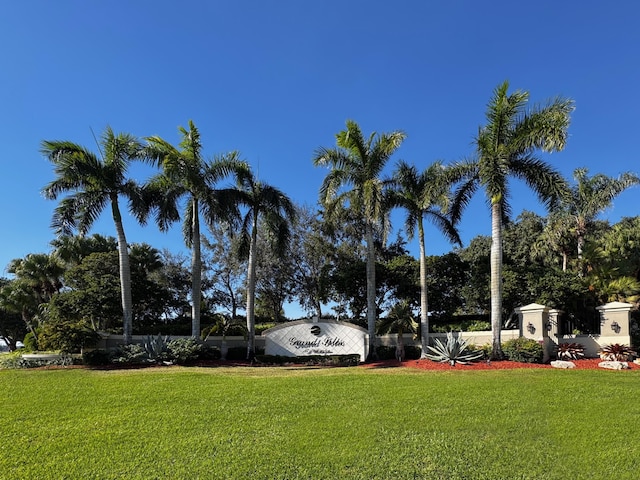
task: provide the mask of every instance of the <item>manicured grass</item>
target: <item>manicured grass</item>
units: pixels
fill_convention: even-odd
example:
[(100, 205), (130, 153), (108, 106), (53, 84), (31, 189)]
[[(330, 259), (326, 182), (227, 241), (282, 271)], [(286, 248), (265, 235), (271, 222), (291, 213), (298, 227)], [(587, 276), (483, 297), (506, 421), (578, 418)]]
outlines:
[(639, 372), (539, 370), (427, 372), (404, 369), (177, 368), (118, 371), (62, 370), (0, 370), (0, 478), (13, 479), (429, 479), (640, 479), (640, 443), (636, 430), (639, 414), (640, 376)]

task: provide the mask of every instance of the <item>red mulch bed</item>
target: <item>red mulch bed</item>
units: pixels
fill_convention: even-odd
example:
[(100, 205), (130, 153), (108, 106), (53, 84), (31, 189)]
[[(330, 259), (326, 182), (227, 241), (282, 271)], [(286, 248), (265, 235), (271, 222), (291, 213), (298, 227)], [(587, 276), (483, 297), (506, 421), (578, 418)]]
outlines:
[[(370, 363), (362, 365), (365, 367), (375, 368), (404, 367), (425, 370), (435, 370), (440, 371), (455, 370), (491, 370), (514, 369), (529, 369), (534, 368), (541, 369), (550, 369), (555, 368), (548, 364), (534, 364), (517, 362), (505, 360), (495, 361), (481, 361), (468, 364), (457, 364), (453, 367), (447, 363), (441, 363), (432, 361), (428, 360), (409, 360), (402, 362), (394, 360)], [(574, 360), (575, 369), (597, 369), (604, 370), (597, 365), (603, 360), (598, 358), (590, 359)], [(640, 368), (638, 365), (628, 362), (630, 369), (635, 369)]]
[[(408, 360), (401, 362), (394, 360), (387, 360), (361, 364), (360, 368), (396, 368), (401, 367), (421, 370), (444, 371), (487, 370), (522, 369), (553, 369), (550, 364), (534, 364), (517, 362), (505, 360), (495, 361), (481, 361), (468, 364), (457, 364), (453, 367), (447, 363), (441, 363), (427, 360)], [(114, 364), (103, 366), (87, 366), (83, 365), (61, 366), (47, 366), (37, 367), (33, 369), (46, 370), (69, 369), (77, 369), (86, 368), (100, 370), (111, 370), (156, 368), (164, 366), (159, 364), (131, 365)], [(209, 367), (263, 367), (274, 366), (258, 363), (251, 363), (247, 361), (218, 361), (205, 361), (197, 362), (190, 366)], [(573, 360), (576, 369), (604, 370), (597, 365), (603, 360), (597, 358), (589, 359)], [(628, 362), (629, 370), (639, 369), (640, 365)], [(283, 366), (305, 365), (292, 363)]]

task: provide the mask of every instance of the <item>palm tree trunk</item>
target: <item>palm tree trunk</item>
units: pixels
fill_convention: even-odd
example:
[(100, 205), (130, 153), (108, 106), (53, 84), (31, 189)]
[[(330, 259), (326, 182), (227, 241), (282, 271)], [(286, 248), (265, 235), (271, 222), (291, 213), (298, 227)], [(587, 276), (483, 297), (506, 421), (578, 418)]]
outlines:
[(247, 321), (247, 360), (253, 361), (255, 355), (255, 299), (256, 277), (256, 267), (257, 259), (256, 255), (257, 239), (257, 216), (254, 215), (251, 235), (251, 239), (249, 255), (247, 281), (247, 303), (246, 307)]
[(367, 318), (369, 338), (369, 352), (368, 354), (369, 360), (377, 360), (375, 327), (376, 323), (376, 302), (375, 263), (375, 249), (373, 235), (373, 227), (368, 223), (366, 227), (366, 239), (367, 259), (366, 266), (367, 288)]
[(583, 235), (579, 233), (577, 239), (577, 249), (578, 269), (578, 273), (581, 278), (584, 274), (583, 252), (585, 240)]
[(120, 213), (118, 203), (117, 194), (112, 194), (111, 199), (112, 213), (117, 234), (119, 258), (119, 268), (121, 288), (121, 299), (123, 311), (123, 341), (125, 345), (131, 343), (132, 335), (132, 303), (131, 282), (130, 265), (128, 247)]
[(420, 277), (421, 299), (420, 321), (421, 341), (422, 350), (421, 359), (426, 359), (427, 346), (429, 345), (429, 330), (428, 307), (427, 282), (426, 265), (426, 250), (422, 218), (418, 218), (418, 225), (419, 245)]
[(396, 355), (396, 359), (400, 362), (404, 360), (405, 356), (404, 340), (403, 335), (403, 330), (400, 328), (398, 331), (397, 336)]
[(196, 338), (200, 338), (200, 321), (201, 299), (201, 283), (202, 269), (201, 250), (198, 200), (193, 197), (192, 224), (192, 289), (191, 293), (192, 299), (192, 337)]
[(491, 317), (492, 339), (492, 359), (498, 359), (502, 358), (501, 341), (502, 317), (502, 215), (500, 203), (492, 203), (492, 239), (490, 255), (491, 281), (490, 279), (491, 299)]

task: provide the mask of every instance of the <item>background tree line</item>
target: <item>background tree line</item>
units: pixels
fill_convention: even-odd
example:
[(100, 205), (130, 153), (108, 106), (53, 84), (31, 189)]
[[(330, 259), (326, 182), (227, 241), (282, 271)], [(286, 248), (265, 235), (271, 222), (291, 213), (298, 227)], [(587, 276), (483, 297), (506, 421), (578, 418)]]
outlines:
[[(317, 166), (329, 168), (315, 207), (296, 206), (283, 192), (260, 181), (236, 151), (205, 161), (198, 131), (193, 122), (179, 129), (180, 141), (177, 147), (158, 137), (137, 138), (106, 129), (98, 145), (98, 154), (69, 141), (43, 141), (42, 152), (54, 165), (55, 179), (43, 188), (45, 197), (59, 201), (51, 224), (58, 236), (50, 254), (34, 254), (12, 261), (8, 270), (15, 278), (3, 279), (0, 292), (1, 334), (11, 346), (27, 330), (36, 344), (69, 327), (80, 336), (99, 330), (121, 330), (126, 344), (134, 330), (168, 330), (188, 319), (194, 338), (216, 322), (246, 314), (247, 358), (254, 356), (255, 319), (284, 320), (284, 303), (297, 300), (309, 314), (319, 316), (329, 314), (364, 324), (373, 343), (381, 314), (393, 311), (394, 316), (419, 314), (423, 344), (435, 324), (451, 321), (452, 316), (490, 314), (494, 354), (500, 356), (500, 331), (516, 306), (536, 301), (566, 310), (572, 330), (591, 331), (595, 305), (614, 299), (634, 301), (639, 290), (635, 247), (638, 219), (625, 219), (611, 227), (597, 217), (625, 189), (640, 182), (631, 171), (614, 178), (577, 169), (572, 184), (538, 156), (539, 152), (561, 151), (565, 145), (573, 101), (557, 97), (543, 106), (527, 107), (528, 91), (509, 92), (507, 81), (496, 88), (485, 112), (487, 123), (479, 128), (474, 156), (446, 166), (436, 161), (422, 171), (400, 160), (390, 177), (381, 173), (406, 136), (402, 131), (365, 135), (351, 119), (336, 136), (336, 147), (319, 147), (312, 160)], [(461, 244), (456, 228), (472, 195), (483, 189), (491, 209), (492, 237), (479, 237), (443, 256), (427, 257), (424, 221), (431, 221), (453, 243)], [(144, 245), (127, 244), (118, 201), (123, 198), (140, 224), (152, 219), (162, 231), (182, 220), (185, 244), (191, 252), (190, 261)], [(509, 176), (524, 180), (548, 209), (546, 218), (525, 211), (511, 224)], [(95, 219), (110, 206), (117, 237), (86, 237)], [(159, 170), (141, 186), (126, 176), (132, 161), (145, 161)], [(404, 229), (389, 243), (389, 212), (400, 208), (406, 215)], [(406, 249), (403, 235), (418, 237), (420, 252), (417, 261)], [(218, 188), (218, 183), (227, 177), (236, 181), (233, 188)]]

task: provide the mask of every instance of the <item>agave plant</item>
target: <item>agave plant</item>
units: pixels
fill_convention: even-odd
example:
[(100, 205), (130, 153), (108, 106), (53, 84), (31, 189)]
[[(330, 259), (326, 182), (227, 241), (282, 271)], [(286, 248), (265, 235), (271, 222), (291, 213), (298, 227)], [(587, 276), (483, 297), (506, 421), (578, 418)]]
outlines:
[(557, 353), (557, 358), (561, 360), (576, 360), (584, 358), (584, 346), (578, 343), (559, 343)]
[(148, 356), (151, 361), (157, 362), (163, 359), (164, 355), (167, 350), (167, 346), (169, 341), (169, 336), (162, 337), (160, 333), (156, 337), (149, 335), (146, 338), (143, 344), (144, 349)]
[(468, 342), (460, 337), (455, 337), (452, 332), (448, 332), (446, 344), (436, 338), (434, 341), (434, 346), (427, 346), (427, 351), (426, 356), (431, 360), (436, 361), (441, 363), (448, 362), (454, 367), (456, 363), (465, 364), (480, 359), (483, 355), (482, 350), (473, 350), (469, 347)]
[(628, 361), (631, 357), (636, 355), (637, 353), (628, 346), (623, 344), (619, 344), (609, 344), (602, 347), (598, 352), (601, 359), (607, 361)]

